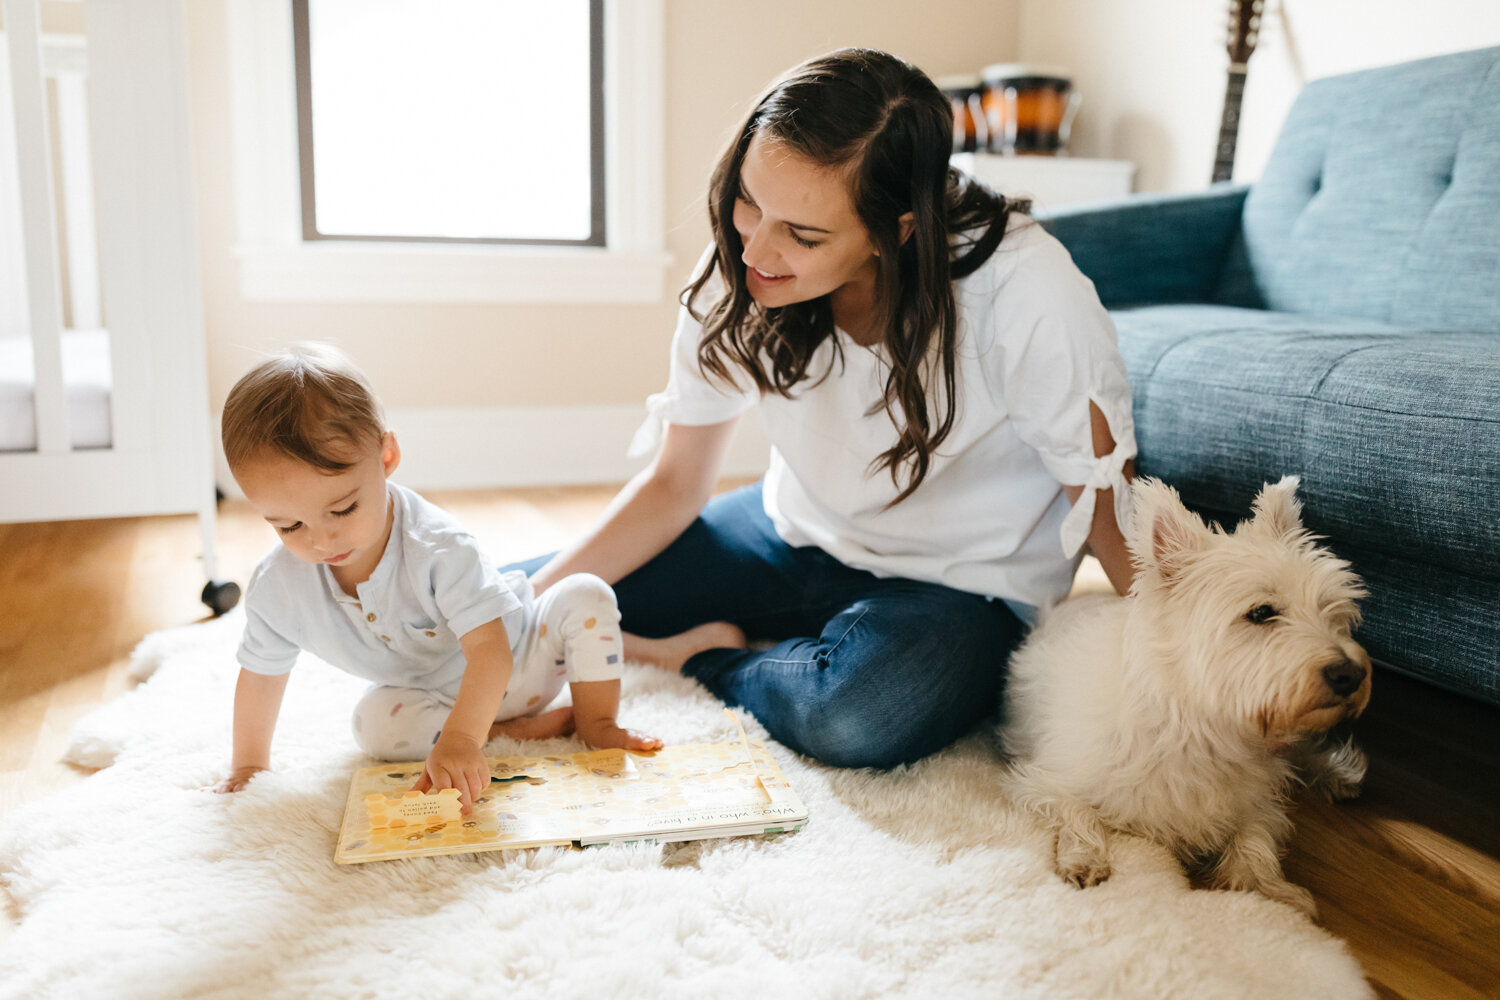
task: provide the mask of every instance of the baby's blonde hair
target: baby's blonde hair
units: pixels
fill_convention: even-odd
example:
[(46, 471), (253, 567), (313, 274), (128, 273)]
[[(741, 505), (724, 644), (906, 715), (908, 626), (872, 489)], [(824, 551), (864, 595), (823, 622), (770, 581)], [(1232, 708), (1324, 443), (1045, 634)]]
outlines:
[(383, 409), (366, 377), (341, 351), (323, 344), (298, 344), (263, 361), (240, 379), (231, 390), (224, 407), (221, 426), (224, 451), (231, 471), (267, 452), (297, 459), (327, 473), (339, 472), (351, 467), (364, 447), (378, 445), (387, 429)]

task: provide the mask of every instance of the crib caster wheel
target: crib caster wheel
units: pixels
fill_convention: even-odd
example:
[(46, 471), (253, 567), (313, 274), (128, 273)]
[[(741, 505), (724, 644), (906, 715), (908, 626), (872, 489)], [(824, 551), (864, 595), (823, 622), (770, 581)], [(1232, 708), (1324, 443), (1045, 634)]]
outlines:
[(201, 601), (212, 610), (215, 617), (221, 616), (236, 606), (241, 596), (241, 588), (232, 581), (220, 581), (210, 580), (205, 586), (201, 594)]

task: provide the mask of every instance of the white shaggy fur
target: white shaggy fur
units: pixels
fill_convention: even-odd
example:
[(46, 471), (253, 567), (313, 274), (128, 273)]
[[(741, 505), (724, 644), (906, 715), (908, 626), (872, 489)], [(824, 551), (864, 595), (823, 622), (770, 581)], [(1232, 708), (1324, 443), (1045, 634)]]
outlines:
[[(1115, 878), (1095, 892), (1074, 892), (1047, 869), (1052, 840), (1033, 817), (1000, 794), (1001, 766), (980, 735), (911, 767), (881, 772), (830, 769), (769, 745), (812, 815), (808, 827), (792, 835), (574, 850), (545, 849), (338, 866), (331, 859), (351, 772), (367, 763), (348, 735), (348, 715), (361, 683), (309, 657), (297, 667), (283, 707), (270, 772), (233, 797), (199, 791), (227, 766), (239, 612), (223, 621), (151, 636), (136, 659), (145, 684), (79, 723), (68, 755), (104, 769), (78, 784), (8, 814), (0, 831), (0, 874), (21, 917), (0, 957), (0, 1000), (310, 1000), (712, 998), (1006, 997), (1021, 1000), (1288, 1000), (1373, 998), (1344, 944), (1292, 911), (1250, 894), (1193, 892), (1169, 853), (1137, 837), (1115, 848)], [(718, 703), (689, 678), (627, 665), (620, 717), (673, 743), (733, 737)], [(573, 753), (579, 745), (560, 739), (526, 749)], [(518, 752), (516, 743), (496, 741), (492, 753)]]
[(1254, 890), (1314, 914), (1311, 894), (1285, 880), (1278, 858), (1290, 831), (1285, 798), (1299, 776), (1331, 798), (1356, 794), (1365, 769), (1364, 755), (1350, 743), (1324, 745), (1320, 734), (1364, 709), (1371, 689), (1369, 656), (1350, 636), (1364, 591), (1349, 566), (1319, 547), (1302, 526), (1294, 476), (1263, 489), (1254, 504), (1255, 515), (1229, 534), (1189, 513), (1171, 488), (1150, 479), (1135, 484), (1133, 525), (1128, 541), (1139, 571), (1130, 596), (1098, 595), (1065, 603), (1045, 619), (1012, 659), (1002, 743), (1011, 760), (1010, 783), (1016, 799), (1043, 816), (1056, 834), (1056, 872), (1081, 887), (1097, 885), (1112, 874), (1110, 827), (1156, 840), (1219, 888)]

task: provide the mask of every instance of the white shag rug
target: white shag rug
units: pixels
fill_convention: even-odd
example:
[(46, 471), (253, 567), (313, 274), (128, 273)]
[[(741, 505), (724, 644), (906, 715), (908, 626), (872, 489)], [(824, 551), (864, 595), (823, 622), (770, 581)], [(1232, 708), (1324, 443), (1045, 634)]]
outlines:
[[(273, 771), (232, 797), (203, 792), (227, 767), (239, 613), (220, 621), (157, 633), (140, 644), (132, 670), (145, 683), (78, 724), (67, 759), (102, 771), (12, 815), (0, 836), (0, 873), (23, 916), (0, 960), (0, 998), (439, 998), (992, 997), (1019, 998), (1352, 998), (1373, 996), (1344, 945), (1289, 908), (1250, 894), (1193, 890), (1166, 851), (1134, 838), (1121, 843), (1112, 880), (1083, 892), (1065, 884), (1049, 870), (1047, 836), (998, 792), (998, 763), (977, 736), (910, 768), (889, 772), (831, 770), (768, 743), (812, 815), (808, 827), (791, 835), (573, 850), (547, 849), (335, 866), (332, 855), (351, 773), (366, 762), (348, 736), (348, 714), (362, 683), (307, 657), (294, 674), (278, 726)], [(630, 665), (621, 718), (668, 741), (691, 742), (732, 737), (719, 705), (693, 681)], [(522, 752), (522, 745), (497, 740), (490, 753)], [(577, 751), (570, 740), (523, 748)]]

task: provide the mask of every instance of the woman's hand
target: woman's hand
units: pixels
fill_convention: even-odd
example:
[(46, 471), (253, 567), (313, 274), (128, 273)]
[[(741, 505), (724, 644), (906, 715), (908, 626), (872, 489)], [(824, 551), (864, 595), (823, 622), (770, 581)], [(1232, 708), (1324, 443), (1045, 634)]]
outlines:
[(482, 744), (471, 736), (445, 729), (434, 745), (426, 761), (424, 773), (412, 787), (413, 791), (424, 792), (453, 788), (459, 790), (462, 814), (470, 813), (473, 803), (487, 791), (490, 780), (489, 764), (482, 752)]
[(212, 791), (219, 794), (224, 794), (236, 792), (243, 790), (255, 775), (269, 769), (265, 767), (256, 765), (247, 765), (234, 768), (229, 776), (212, 786)]

